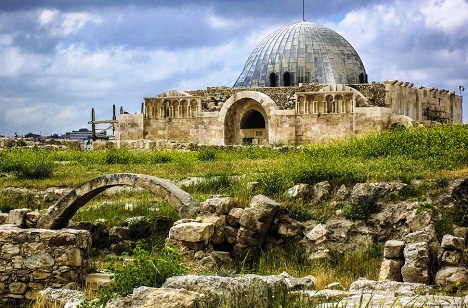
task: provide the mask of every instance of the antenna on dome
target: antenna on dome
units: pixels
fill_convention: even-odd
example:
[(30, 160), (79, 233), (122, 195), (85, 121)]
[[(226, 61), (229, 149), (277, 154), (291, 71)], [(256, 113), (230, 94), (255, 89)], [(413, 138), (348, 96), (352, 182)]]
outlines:
[(302, 14), (303, 12), (302, 16), (302, 20), (304, 23), (305, 19), (305, 3), (304, 5), (305, 0), (303, 0), (302, 3), (303, 4), (302, 9)]

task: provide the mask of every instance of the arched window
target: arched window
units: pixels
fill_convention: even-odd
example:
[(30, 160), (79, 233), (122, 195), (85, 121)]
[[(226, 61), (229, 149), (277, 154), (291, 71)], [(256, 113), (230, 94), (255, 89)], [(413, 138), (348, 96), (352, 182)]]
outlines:
[(272, 72), (269, 77), (270, 85), (270, 87), (277, 87), (277, 85), (278, 75), (276, 73)]
[(365, 81), (364, 73), (360, 73), (359, 76), (359, 83), (364, 83)]
[(285, 87), (290, 86), (291, 86), (291, 74), (289, 72), (285, 72), (283, 75), (283, 84)]

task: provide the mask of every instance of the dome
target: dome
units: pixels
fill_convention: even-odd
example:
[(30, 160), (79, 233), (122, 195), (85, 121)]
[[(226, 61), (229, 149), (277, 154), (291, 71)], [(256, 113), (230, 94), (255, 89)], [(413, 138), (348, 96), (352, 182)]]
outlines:
[(340, 35), (331, 29), (312, 23), (303, 21), (289, 25), (277, 30), (266, 37), (253, 51), (247, 61), (241, 74), (233, 86), (237, 88), (248, 87), (263, 87), (292, 86), (310, 82), (324, 84), (354, 84), (367, 82), (366, 72), (360, 57), (351, 45)]

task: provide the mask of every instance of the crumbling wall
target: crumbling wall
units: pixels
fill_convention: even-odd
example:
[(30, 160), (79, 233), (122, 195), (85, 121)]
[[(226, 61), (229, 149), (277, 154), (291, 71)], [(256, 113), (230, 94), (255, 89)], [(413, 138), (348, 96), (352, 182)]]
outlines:
[(13, 300), (22, 301), (35, 299), (39, 291), (49, 287), (59, 288), (71, 283), (82, 283), (88, 270), (88, 262), (91, 245), (91, 236), (88, 231), (68, 229), (55, 230), (39, 229), (24, 229), (11, 225), (0, 225), (0, 306), (5, 302)]

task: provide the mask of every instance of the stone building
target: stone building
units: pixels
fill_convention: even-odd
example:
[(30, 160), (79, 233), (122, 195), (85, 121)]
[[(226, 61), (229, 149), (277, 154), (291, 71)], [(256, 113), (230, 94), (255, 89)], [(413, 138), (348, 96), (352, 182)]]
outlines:
[(357, 134), (380, 131), (394, 125), (409, 125), (413, 122), (462, 123), (462, 98), (451, 91), (422, 87), (413, 87), (412, 83), (393, 80), (382, 82), (368, 82), (365, 69), (359, 56), (352, 46), (340, 35), (325, 27), (303, 21), (279, 29), (268, 36), (257, 46), (249, 57), (242, 72), (232, 88), (222, 87), (210, 87), (205, 90), (164, 92), (154, 97), (144, 98), (141, 114), (120, 114), (115, 125), (115, 137), (121, 147), (134, 140), (168, 140), (203, 144), (224, 145), (248, 143), (259, 144), (300, 144), (324, 142)]

